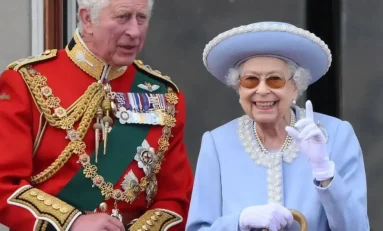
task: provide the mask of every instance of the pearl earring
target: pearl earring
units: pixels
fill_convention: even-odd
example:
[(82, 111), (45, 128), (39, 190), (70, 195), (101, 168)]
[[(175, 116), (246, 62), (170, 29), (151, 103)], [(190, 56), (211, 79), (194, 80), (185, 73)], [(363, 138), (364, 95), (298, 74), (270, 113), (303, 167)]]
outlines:
[(291, 102), (295, 105), (296, 104), (296, 100), (294, 100)]

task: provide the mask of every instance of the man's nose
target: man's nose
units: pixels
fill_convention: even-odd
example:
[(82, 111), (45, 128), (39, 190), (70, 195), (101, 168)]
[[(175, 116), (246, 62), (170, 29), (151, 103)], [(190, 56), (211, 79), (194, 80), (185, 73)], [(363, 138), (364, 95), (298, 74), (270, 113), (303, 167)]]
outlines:
[(134, 17), (134, 20), (133, 18), (129, 24), (128, 28), (126, 29), (125, 33), (133, 39), (137, 39), (140, 35), (139, 25), (136, 19)]

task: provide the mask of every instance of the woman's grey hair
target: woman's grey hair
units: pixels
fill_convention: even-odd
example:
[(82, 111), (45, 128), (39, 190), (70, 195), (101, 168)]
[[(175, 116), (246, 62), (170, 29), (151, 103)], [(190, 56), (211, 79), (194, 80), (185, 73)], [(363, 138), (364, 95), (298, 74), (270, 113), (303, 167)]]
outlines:
[[(309, 79), (310, 81), (311, 76), (309, 71), (303, 68), (298, 66), (290, 61), (286, 61), (288, 65), (291, 75), (293, 76), (292, 79), (298, 91), (298, 97), (301, 96), (308, 87)], [(236, 68), (231, 68), (228, 73), (226, 77), (226, 82), (228, 86), (232, 88), (238, 93), (239, 83), (240, 73), (243, 63)]]
[[(77, 1), (79, 8), (81, 7), (89, 9), (90, 13), (91, 21), (97, 23), (98, 17), (101, 10), (102, 9), (108, 6), (110, 0), (77, 0)], [(154, 3), (154, 0), (148, 0), (148, 4), (150, 13), (151, 13)], [(82, 23), (78, 15), (79, 20), (78, 27), (80, 32), (82, 32)]]

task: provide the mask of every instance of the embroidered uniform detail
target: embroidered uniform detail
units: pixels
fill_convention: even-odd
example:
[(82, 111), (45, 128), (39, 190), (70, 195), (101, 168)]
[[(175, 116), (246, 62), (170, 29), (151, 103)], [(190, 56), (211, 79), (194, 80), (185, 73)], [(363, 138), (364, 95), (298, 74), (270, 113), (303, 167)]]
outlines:
[(144, 65), (144, 63), (140, 60), (135, 60), (134, 63), (138, 68), (152, 75), (153, 76), (161, 79), (164, 80), (169, 83), (174, 87), (177, 92), (179, 92), (179, 89), (177, 85), (173, 82), (169, 76), (163, 75), (162, 75), (160, 71), (156, 70), (154, 70), (150, 67), (148, 65)]
[(152, 85), (151, 83), (147, 82), (144, 83), (146, 84), (139, 84), (138, 87), (140, 88), (148, 91), (151, 92), (158, 90), (161, 87), (157, 85)]
[(111, 67), (96, 57), (93, 53), (89, 51), (83, 43), (77, 29), (74, 34), (73, 38), (69, 44), (65, 48), (67, 54), (74, 64), (75, 64), (83, 71), (94, 78), (94, 79), (98, 80), (102, 79), (105, 73), (108, 75), (104, 77), (110, 81), (114, 79), (118, 78), (123, 75), (127, 68), (126, 66), (120, 67)]
[(27, 185), (22, 187), (18, 190), (8, 199), (8, 203), (17, 206), (24, 208), (28, 210), (34, 215), (36, 219), (48, 221), (51, 224), (58, 230), (62, 230), (65, 231), (69, 229), (73, 222), (81, 213), (81, 212), (70, 205), (62, 201), (57, 198), (45, 193), (42, 191), (31, 186)]
[(7, 101), (11, 99), (10, 95), (6, 94), (7, 93), (4, 93), (0, 94), (0, 101)]
[(69, 108), (65, 109), (60, 105), (61, 101), (59, 98), (54, 96), (52, 91), (47, 84), (47, 78), (41, 74), (31, 67), (27, 65), (27, 67), (20, 70), (21, 73), (24, 79), (27, 83), (29, 88), (30, 88), (39, 109), (44, 115), (47, 120), (51, 126), (57, 127), (65, 130), (69, 130), (73, 128), (74, 123), (78, 121), (85, 113), (84, 107), (92, 102), (94, 98), (97, 94), (105, 94), (102, 91), (103, 85), (98, 83), (94, 83), (90, 85), (83, 96), (75, 103)]
[(161, 209), (156, 209), (154, 210), (150, 210), (148, 211), (144, 214), (136, 221), (132, 225), (129, 229), (131, 231), (139, 231), (137, 230), (146, 231), (166, 231), (170, 228), (182, 222), (183, 218), (179, 215), (176, 213), (172, 211)]
[(7, 66), (7, 69), (12, 69), (16, 71), (17, 71), (22, 67), (26, 65), (43, 61), (56, 57), (57, 53), (57, 49), (53, 49), (51, 50), (47, 50), (40, 55), (38, 56), (31, 56), (26, 58), (20, 59), (14, 62), (13, 62)]
[(46, 231), (46, 230), (48, 226), (49, 222), (48, 222), (44, 220), (36, 220), (36, 221), (33, 231)]

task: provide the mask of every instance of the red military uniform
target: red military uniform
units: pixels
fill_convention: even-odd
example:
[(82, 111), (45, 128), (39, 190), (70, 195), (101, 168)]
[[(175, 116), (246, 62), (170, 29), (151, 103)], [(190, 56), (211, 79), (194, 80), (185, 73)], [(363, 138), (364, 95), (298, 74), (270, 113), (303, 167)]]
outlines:
[(9, 65), (0, 78), (0, 120), (2, 124), (0, 131), (0, 222), (16, 231), (33, 230), (68, 230), (78, 216), (85, 213), (100, 212), (111, 214), (122, 220), (129, 230), (184, 230), (186, 221), (193, 180), (192, 171), (186, 155), (184, 140), (185, 106), (184, 97), (170, 78), (152, 70), (138, 61), (128, 67), (114, 68), (102, 62), (88, 50), (77, 33), (65, 50), (49, 50), (40, 56), (17, 61)]

